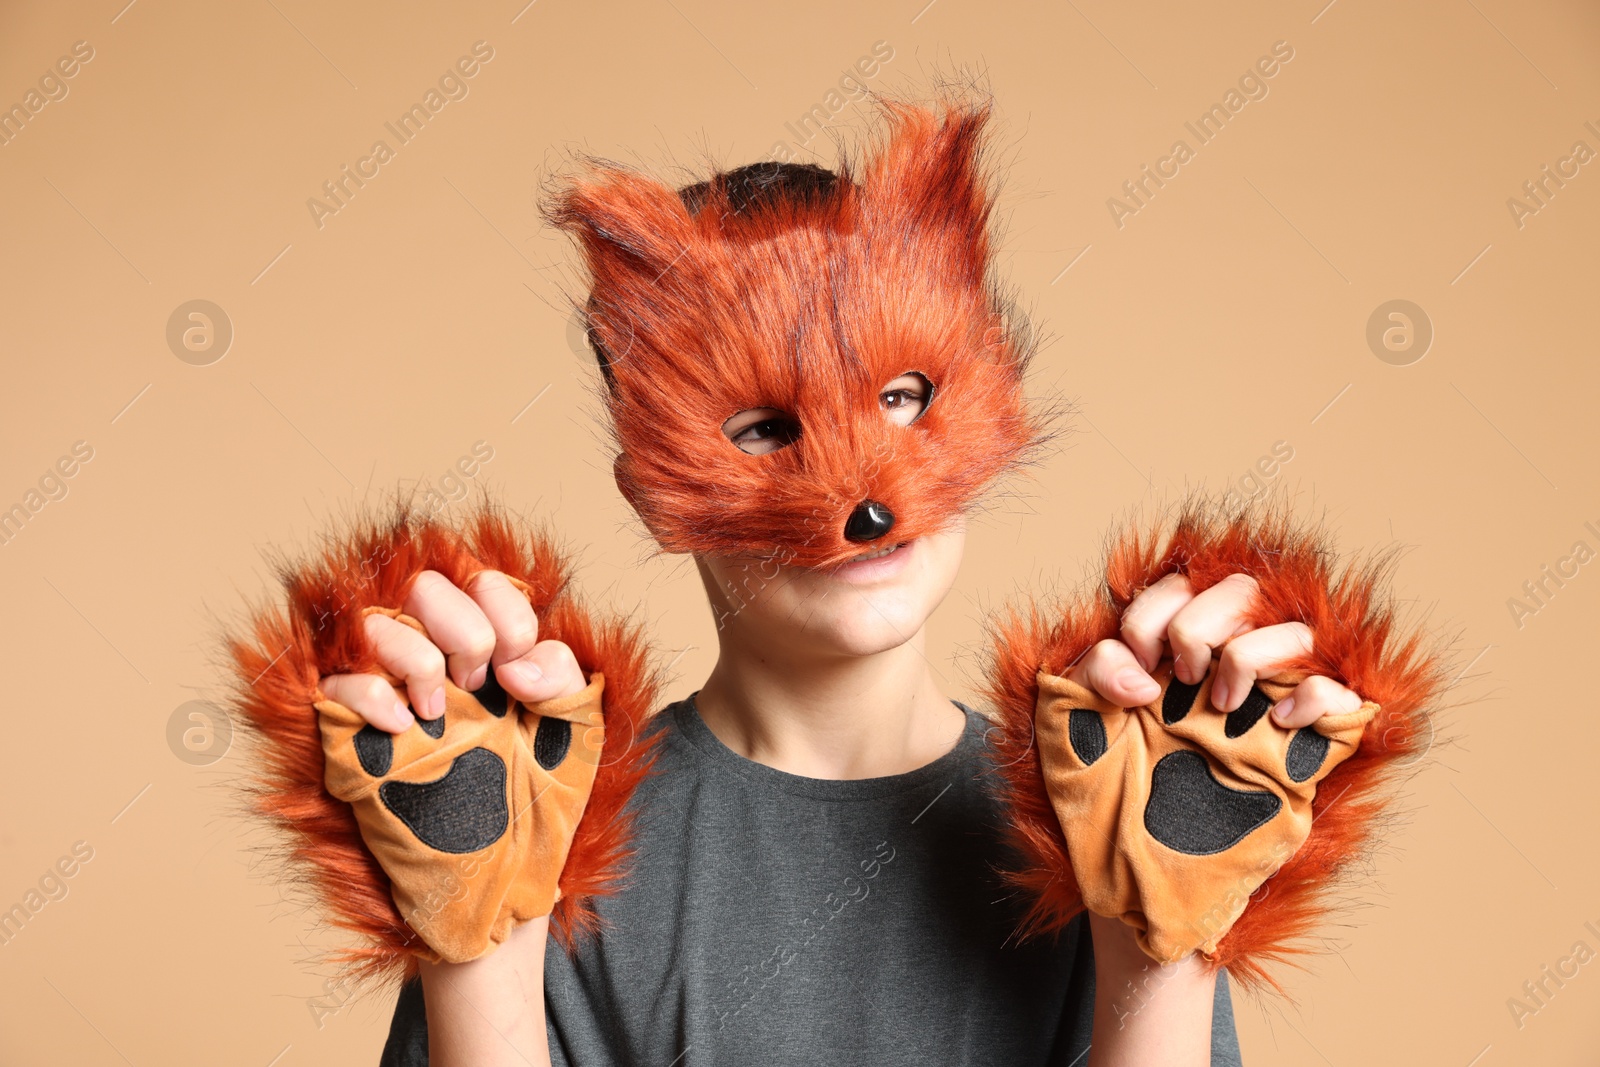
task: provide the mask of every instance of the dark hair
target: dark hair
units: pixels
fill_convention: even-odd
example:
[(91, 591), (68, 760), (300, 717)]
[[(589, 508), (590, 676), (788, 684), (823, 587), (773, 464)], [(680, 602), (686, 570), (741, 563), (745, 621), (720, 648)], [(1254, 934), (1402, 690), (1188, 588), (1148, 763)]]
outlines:
[[(835, 194), (839, 177), (832, 171), (818, 165), (767, 161), (745, 165), (678, 189), (678, 194), (691, 216), (697, 216), (718, 185), (724, 186), (731, 214), (750, 215), (779, 204), (799, 204), (817, 200), (825, 200)], [(615, 389), (611, 355), (601, 343), (591, 319), (586, 329), (586, 337), (609, 389)], [(593, 316), (595, 307), (592, 295), (586, 305), (586, 315)]]
[(698, 215), (717, 183), (724, 185), (732, 214), (751, 214), (772, 205), (825, 199), (833, 193), (838, 179), (834, 172), (813, 164), (798, 164), (769, 161), (750, 164), (714, 176), (710, 179), (680, 188), (678, 193), (691, 215)]

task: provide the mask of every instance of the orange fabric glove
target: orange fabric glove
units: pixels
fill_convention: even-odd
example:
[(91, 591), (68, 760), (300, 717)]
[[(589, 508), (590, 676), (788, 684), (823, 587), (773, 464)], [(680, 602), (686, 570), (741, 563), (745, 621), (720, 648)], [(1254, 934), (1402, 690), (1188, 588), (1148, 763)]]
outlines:
[(1224, 716), (1209, 704), (1213, 669), (1198, 686), (1177, 682), (1166, 662), (1154, 672), (1163, 692), (1151, 705), (1124, 710), (1069, 679), (1040, 670), (1036, 723), (1045, 789), (1061, 824), (1085, 908), (1097, 914), (1117, 918), (1135, 928), (1141, 948), (1159, 963), (1171, 963), (1195, 951), (1212, 955), (1257, 888), (1299, 850), (1310, 832), (1317, 783), (1355, 751), (1365, 726), (1380, 709), (1369, 700), (1350, 713), (1325, 716), (1312, 726), (1292, 730), (1276, 725), (1267, 710), (1294, 689), (1288, 681), (1258, 681), (1240, 708)]
[[(1131, 923), (1148, 955), (1167, 961), (1194, 949), (1241, 987), (1284, 991), (1272, 973), (1279, 964), (1322, 946), (1316, 932), (1329, 913), (1358, 895), (1363, 862), (1395, 822), (1395, 786), (1414, 771), (1432, 743), (1436, 708), (1450, 684), (1440, 641), (1402, 619), (1386, 586), (1391, 555), (1339, 559), (1322, 529), (1269, 497), (1240, 509), (1195, 496), (1165, 518), (1120, 529), (1109, 544), (1101, 584), (1060, 598), (1032, 599), (990, 618), (989, 694), (998, 717), (992, 739), (998, 792), (1007, 806), (1006, 834), (1018, 858), (1006, 874), (1027, 907), (1018, 931), (1025, 936), (1060, 931), (1086, 908)], [(1242, 709), (1226, 716), (1211, 707), (1209, 678), (1197, 687), (1173, 683), (1169, 666), (1157, 666), (1161, 695), (1149, 708), (1117, 709), (1063, 677), (1096, 642), (1119, 637), (1124, 613), (1140, 591), (1169, 574), (1183, 574), (1197, 593), (1238, 572), (1254, 577), (1259, 587), (1244, 621), (1252, 628), (1299, 621), (1313, 633), (1312, 648), (1285, 665), (1279, 681), (1259, 681)], [(1354, 712), (1325, 717), (1299, 732), (1280, 729), (1264, 712), (1299, 678), (1328, 676), (1367, 702)]]
[[(517, 924), (549, 913), (552, 937), (567, 948), (599, 924), (594, 902), (620, 885), (631, 855), (631, 795), (650, 772), (658, 732), (646, 728), (658, 699), (660, 679), (641, 627), (613, 615), (590, 611), (572, 592), (568, 565), (550, 533), (486, 501), (451, 527), (398, 501), (391, 513), (363, 512), (300, 559), (279, 556), (276, 566), (286, 597), (257, 607), (225, 640), (233, 678), (230, 709), (248, 740), (240, 789), (257, 816), (274, 828), (291, 893), (316, 906), (328, 921), (355, 936), (332, 956), (348, 978), (392, 983), (414, 974), (420, 960), (466, 960), (492, 950)], [(421, 630), (401, 609), (418, 574), (434, 570), (462, 589), (485, 567), (506, 575), (531, 600), (542, 638), (567, 643), (589, 684), (581, 691), (528, 707), (516, 706), (496, 683), (470, 695), (447, 681), (443, 720), (418, 721), (399, 736), (376, 730), (322, 692), (319, 680), (333, 674), (385, 673), (365, 635), (365, 618), (375, 610)]]
[[(601, 698), (605, 677), (596, 671), (583, 690), (525, 707), (513, 699), (493, 680), (492, 669), (484, 686), (471, 694), (446, 679), (446, 709), (438, 720), (418, 720), (397, 736), (368, 725), (359, 714), (326, 697), (317, 701), (329, 793), (352, 805), (364, 841), (390, 879), (394, 900), (406, 922), (432, 949), (432, 958), (458, 963), (487, 954), (521, 923), (550, 914), (559, 896), (557, 883), (593, 784), (604, 738)], [(427, 635), (422, 623), (396, 609), (370, 607), (364, 613), (381, 612)], [(403, 693), (403, 681), (381, 669), (377, 670)], [(526, 595), (529, 587), (512, 579)]]

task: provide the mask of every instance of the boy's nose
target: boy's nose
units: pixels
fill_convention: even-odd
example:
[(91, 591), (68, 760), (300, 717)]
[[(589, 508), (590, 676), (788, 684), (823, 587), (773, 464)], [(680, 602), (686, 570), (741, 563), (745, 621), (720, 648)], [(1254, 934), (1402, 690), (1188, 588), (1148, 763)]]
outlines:
[(895, 517), (887, 506), (877, 501), (867, 500), (862, 502), (854, 509), (845, 525), (844, 534), (847, 539), (854, 542), (869, 542), (885, 536), (893, 526)]

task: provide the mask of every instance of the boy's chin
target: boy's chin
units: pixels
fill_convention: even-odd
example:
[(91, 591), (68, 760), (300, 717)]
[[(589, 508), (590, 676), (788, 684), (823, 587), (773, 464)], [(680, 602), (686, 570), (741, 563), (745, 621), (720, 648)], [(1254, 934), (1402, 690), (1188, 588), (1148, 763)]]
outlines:
[(935, 605), (916, 605), (874, 597), (870, 594), (853, 594), (846, 591), (824, 610), (814, 610), (805, 622), (804, 631), (808, 643), (818, 652), (854, 657), (871, 656), (897, 648), (911, 640), (924, 626)]

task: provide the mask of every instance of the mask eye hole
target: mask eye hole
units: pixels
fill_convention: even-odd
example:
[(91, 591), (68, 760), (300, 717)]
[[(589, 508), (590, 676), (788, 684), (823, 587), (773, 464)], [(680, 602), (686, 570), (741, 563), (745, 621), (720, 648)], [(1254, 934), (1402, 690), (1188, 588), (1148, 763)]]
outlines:
[(890, 381), (880, 393), (880, 402), (893, 422), (900, 425), (910, 425), (925, 413), (933, 399), (934, 386), (924, 374), (910, 370)]
[(800, 437), (801, 430), (799, 422), (793, 415), (776, 408), (752, 408), (739, 412), (724, 422), (721, 432), (737, 447), (748, 454), (757, 455), (773, 452), (792, 444)]

